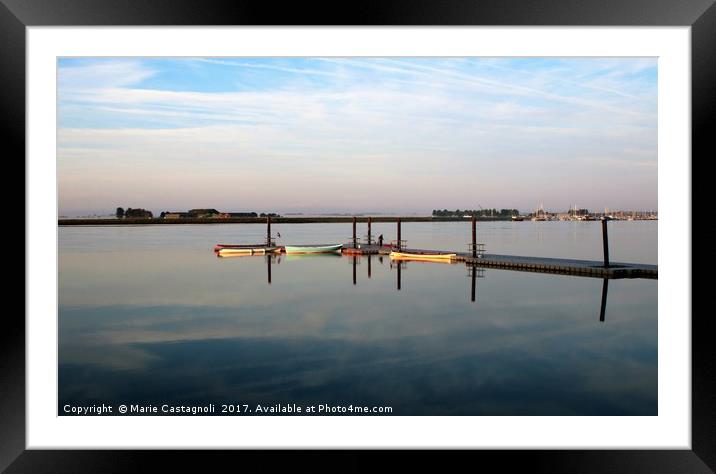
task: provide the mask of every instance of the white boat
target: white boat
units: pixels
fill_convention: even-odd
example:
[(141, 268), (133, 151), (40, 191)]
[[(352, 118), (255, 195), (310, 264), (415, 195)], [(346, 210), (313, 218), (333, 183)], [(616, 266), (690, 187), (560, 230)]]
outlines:
[(342, 244), (314, 244), (310, 245), (285, 245), (285, 252), (288, 254), (296, 254), (319, 253), (328, 253), (337, 252), (342, 249)]

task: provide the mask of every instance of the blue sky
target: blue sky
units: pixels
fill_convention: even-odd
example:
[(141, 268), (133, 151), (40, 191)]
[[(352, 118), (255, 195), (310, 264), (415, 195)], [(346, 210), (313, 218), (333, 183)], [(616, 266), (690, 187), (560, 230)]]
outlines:
[(370, 211), (430, 213), (434, 208), (512, 207), (527, 211), (543, 203), (546, 209), (563, 210), (574, 204), (593, 209), (657, 209), (657, 58), (354, 58), (65, 58), (58, 61), (58, 165), (60, 213), (64, 215), (112, 211), (116, 206), (149, 208), (154, 211), (209, 207), (232, 211), (246, 210), (287, 212)]

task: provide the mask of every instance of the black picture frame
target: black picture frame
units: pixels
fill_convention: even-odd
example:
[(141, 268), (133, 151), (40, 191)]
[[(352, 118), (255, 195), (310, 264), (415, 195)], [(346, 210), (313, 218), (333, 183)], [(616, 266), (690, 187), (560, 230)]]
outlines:
[[(0, 0), (0, 90), (1, 116), (5, 150), (14, 150), (8, 158), (25, 154), (25, 83), (26, 26), (191, 25), (427, 25), (642, 26), (690, 26), (692, 39), (692, 156), (706, 158), (716, 93), (716, 7), (713, 0), (444, 0), (377, 0), (351, 3), (319, 1), (274, 3), (265, 1), (147, 0), (133, 2), (120, 0)], [(706, 313), (694, 318), (690, 314), (678, 315), (692, 319), (692, 450), (665, 450), (477, 451), (453, 453), (431, 459), (435, 466), (445, 467), (445, 462), (456, 462), (495, 461), (504, 466), (551, 472), (713, 472), (716, 468), (716, 419), (714, 407), (714, 358), (710, 356), (711, 334), (710, 315)], [(25, 321), (18, 310), (5, 312), (0, 339), (0, 468), (12, 472), (120, 472), (148, 470), (149, 462), (161, 462), (164, 471), (174, 466), (205, 468), (208, 456), (226, 459), (237, 453), (200, 451), (191, 454), (175, 451), (49, 451), (25, 450)], [(372, 470), (376, 461), (385, 467), (394, 461), (374, 460), (373, 453), (362, 451), (320, 453), (291, 451), (287, 454), (292, 463), (331, 466), (340, 471)], [(242, 465), (266, 462), (267, 453), (241, 451)], [(422, 452), (410, 455), (411, 461), (430, 467)]]

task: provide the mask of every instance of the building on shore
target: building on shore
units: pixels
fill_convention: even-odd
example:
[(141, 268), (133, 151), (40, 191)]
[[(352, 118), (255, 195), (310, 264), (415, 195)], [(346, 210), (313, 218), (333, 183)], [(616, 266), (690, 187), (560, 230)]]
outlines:
[(179, 212), (168, 211), (160, 213), (160, 218), (167, 219), (172, 219), (187, 218), (192, 217), (186, 212)]
[(221, 214), (218, 210), (214, 209), (192, 209), (188, 211), (189, 217), (196, 218), (208, 218), (217, 217)]
[(254, 218), (259, 216), (256, 212), (225, 212), (217, 215), (216, 217), (221, 218)]
[[(166, 211), (161, 213), (159, 218), (168, 219), (210, 219), (214, 218), (218, 219), (239, 218), (254, 218), (259, 217), (259, 214), (255, 212), (221, 212), (215, 209), (192, 209), (186, 212)], [(277, 214), (273, 214), (272, 212), (271, 216), (280, 216)], [(261, 214), (261, 217), (265, 217), (267, 214)]]

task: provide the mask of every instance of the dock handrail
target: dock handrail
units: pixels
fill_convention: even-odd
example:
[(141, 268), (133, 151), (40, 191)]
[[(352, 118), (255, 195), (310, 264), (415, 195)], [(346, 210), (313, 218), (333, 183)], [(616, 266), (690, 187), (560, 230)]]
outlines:
[(467, 275), (468, 277), (472, 277), (474, 272), (475, 277), (478, 278), (484, 278), (485, 274), (485, 269), (481, 267), (478, 267), (474, 265), (467, 264)]
[(474, 250), (478, 258), (483, 258), (485, 253), (485, 244), (483, 243), (468, 243), (468, 252), (472, 254)]
[(391, 247), (396, 248), (404, 248), (407, 244), (407, 240), (403, 239), (399, 240), (395, 239), (397, 240), (392, 240), (389, 242)]

